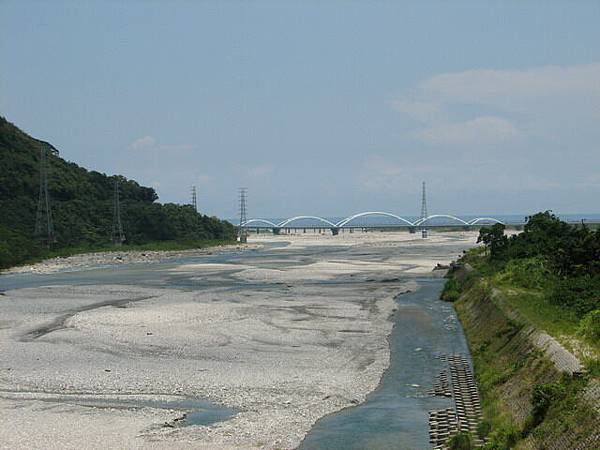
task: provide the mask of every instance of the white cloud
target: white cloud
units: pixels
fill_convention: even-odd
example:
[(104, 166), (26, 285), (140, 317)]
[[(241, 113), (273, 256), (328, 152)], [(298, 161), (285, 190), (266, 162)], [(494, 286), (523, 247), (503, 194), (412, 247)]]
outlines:
[(436, 75), (424, 80), (403, 96), (397, 98), (391, 102), (392, 108), (423, 121), (423, 128), (414, 130), (411, 135), (419, 140), (432, 144), (475, 144), (505, 142), (520, 136), (526, 139), (544, 139), (547, 143), (566, 142), (571, 143), (573, 135), (582, 135), (598, 128), (597, 119), (600, 112), (600, 64), (566, 66), (548, 66), (517, 70), (477, 69)]
[(256, 166), (250, 167), (245, 168), (244, 171), (245, 175), (252, 178), (259, 178), (265, 176), (269, 174), (273, 171), (274, 167), (272, 164), (264, 164)]
[(151, 136), (144, 136), (133, 141), (128, 147), (129, 149), (134, 150), (142, 150), (154, 148), (156, 144), (156, 140)]
[(518, 137), (519, 133), (515, 126), (509, 121), (501, 117), (485, 116), (462, 122), (438, 125), (415, 132), (415, 137), (424, 142), (431, 144), (480, 144), (500, 142), (511, 140)]
[(530, 99), (537, 97), (570, 96), (600, 96), (600, 64), (591, 64), (572, 66), (550, 66), (534, 68), (523, 70), (504, 70), (482, 69), (443, 74), (432, 77), (420, 84), (420, 90), (427, 96), (431, 96), (449, 101), (486, 104), (505, 104), (507, 99), (521, 98)]
[(362, 165), (362, 169), (358, 179), (361, 186), (368, 191), (399, 191), (403, 190), (408, 186), (420, 186), (421, 181), (432, 177), (435, 172), (435, 168), (429, 164), (417, 163), (408, 163), (407, 161), (387, 158), (376, 154), (368, 157)]
[(135, 140), (130, 144), (129, 143), (128, 149), (135, 151), (155, 151), (176, 152), (189, 151), (194, 149), (196, 147), (192, 144), (185, 143), (181, 144), (159, 144), (157, 140), (153, 137), (148, 135), (139, 138)]
[(440, 110), (439, 104), (430, 102), (396, 99), (391, 101), (392, 108), (397, 111), (403, 113), (420, 121), (426, 121), (430, 120), (438, 114)]

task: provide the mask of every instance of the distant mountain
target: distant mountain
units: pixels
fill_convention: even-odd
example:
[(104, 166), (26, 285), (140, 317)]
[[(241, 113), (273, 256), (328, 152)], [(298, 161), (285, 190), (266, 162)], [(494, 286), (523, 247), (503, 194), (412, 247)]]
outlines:
[(60, 157), (59, 151), (50, 144), (28, 135), (0, 116), (0, 267), (7, 267), (21, 262), (31, 257), (43, 255), (48, 250), (34, 237), (34, 232), (39, 189), (39, 168), (40, 150), (44, 144), (50, 149), (48, 157), (48, 185), (53, 219), (58, 248), (81, 246), (101, 246), (110, 242), (113, 218), (113, 196), (115, 179), (119, 179), (122, 221), (127, 243), (136, 244), (170, 240), (185, 242), (205, 240), (227, 240), (235, 238), (235, 229), (230, 223), (196, 213), (190, 205), (162, 204), (157, 202), (158, 197), (154, 189), (142, 186), (136, 182), (119, 175), (110, 176), (94, 171), (90, 171)]

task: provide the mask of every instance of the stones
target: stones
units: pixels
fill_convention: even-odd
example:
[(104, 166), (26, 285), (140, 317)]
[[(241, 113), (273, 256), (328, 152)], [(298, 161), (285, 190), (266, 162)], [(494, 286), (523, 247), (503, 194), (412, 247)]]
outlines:
[[(432, 395), (452, 397), (455, 407), (429, 412), (430, 442), (434, 445), (434, 449), (444, 449), (449, 438), (459, 432), (467, 432), (474, 436), (477, 435), (477, 427), (482, 418), (480, 401), (478, 391), (471, 368), (465, 356), (457, 354), (453, 355), (441, 355), (440, 359), (448, 363), (448, 369), (443, 369), (436, 378), (433, 389), (428, 392)], [(479, 439), (475, 439), (475, 444), (480, 445), (484, 443)]]

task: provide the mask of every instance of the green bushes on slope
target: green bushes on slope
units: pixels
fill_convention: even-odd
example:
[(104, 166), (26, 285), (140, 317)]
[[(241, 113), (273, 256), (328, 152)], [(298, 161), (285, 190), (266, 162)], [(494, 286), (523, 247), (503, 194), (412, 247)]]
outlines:
[(136, 182), (121, 176), (108, 176), (95, 171), (89, 171), (71, 162), (65, 161), (52, 146), (29, 136), (0, 116), (0, 268), (8, 267), (50, 253), (33, 237), (39, 185), (39, 159), (41, 146), (46, 145), (51, 149), (48, 159), (48, 181), (55, 232), (58, 241), (53, 250), (75, 247), (94, 248), (108, 245), (111, 237), (112, 223), (112, 210), (114, 183), (118, 179), (122, 209), (122, 221), (128, 245), (143, 244), (156, 241), (177, 241), (232, 240), (235, 235), (235, 228), (227, 222), (199, 214), (189, 206), (156, 203), (158, 197), (152, 188), (141, 186)]
[[(532, 448), (559, 450), (567, 448), (596, 449), (594, 437), (600, 430), (600, 416), (584, 394), (591, 382), (597, 382), (600, 372), (600, 230), (593, 231), (582, 225), (566, 224), (550, 213), (532, 215), (522, 234), (506, 237), (502, 225), (482, 229), (480, 239), (484, 246), (467, 252), (455, 266), (444, 292), (455, 304), (469, 343), (482, 400), (484, 419), (480, 435), (486, 437), (485, 450)], [(581, 358), (586, 370), (581, 374), (567, 375), (560, 372), (542, 351), (531, 343), (532, 326), (547, 333)]]

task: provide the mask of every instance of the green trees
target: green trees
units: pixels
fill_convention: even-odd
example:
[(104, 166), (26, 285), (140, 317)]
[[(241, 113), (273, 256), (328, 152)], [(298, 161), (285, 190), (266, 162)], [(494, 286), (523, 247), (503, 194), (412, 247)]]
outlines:
[(484, 243), (489, 250), (490, 256), (492, 259), (496, 259), (500, 258), (506, 248), (508, 243), (508, 239), (505, 235), (505, 225), (497, 223), (490, 227), (485, 227), (481, 228), (477, 243)]
[(547, 210), (529, 217), (522, 233), (507, 238), (504, 234), (504, 226), (483, 227), (480, 231), (478, 242), (483, 242), (488, 250), (490, 261), (500, 277), (519, 287), (542, 291), (549, 302), (563, 307), (581, 322), (582, 335), (590, 339), (598, 339), (598, 311), (600, 307), (600, 230), (593, 231), (583, 224), (573, 225), (564, 222)]
[[(62, 159), (55, 150), (48, 157), (49, 188), (58, 248), (81, 246), (96, 247), (109, 244), (112, 225), (112, 199), (115, 179), (119, 180), (123, 224), (128, 244), (143, 244), (155, 241), (173, 240), (177, 241), (230, 240), (235, 238), (235, 228), (227, 222), (201, 215), (188, 206), (156, 203), (158, 196), (152, 188), (141, 186), (136, 182), (119, 175), (111, 176), (88, 170)], [(29, 258), (43, 255), (46, 250), (37, 243), (33, 236), (39, 181), (39, 151), (43, 142), (29, 136), (0, 116), (0, 268), (17, 264)]]

